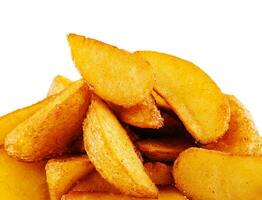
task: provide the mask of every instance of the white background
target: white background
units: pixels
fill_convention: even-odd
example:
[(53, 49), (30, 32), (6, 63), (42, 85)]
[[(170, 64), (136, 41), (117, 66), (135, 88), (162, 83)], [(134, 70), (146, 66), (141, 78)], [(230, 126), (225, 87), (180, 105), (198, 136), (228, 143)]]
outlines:
[(62, 74), (76, 80), (79, 76), (71, 60), (66, 39), (66, 34), (71, 32), (81, 34), (108, 42), (131, 51), (142, 49), (150, 49), (170, 53), (194, 62), (208, 73), (217, 83), (224, 92), (236, 95), (251, 111), (258, 127), (262, 132), (262, 79), (261, 75), (262, 59), (262, 6), (259, 1), (245, 0), (229, 1), (195, 0), (189, 1), (159, 0), (101, 1), (97, 0), (91, 1), (24, 1), (0, 1), (0, 115), (23, 106), (31, 104), (43, 98), (46, 94), (52, 78), (57, 74)]

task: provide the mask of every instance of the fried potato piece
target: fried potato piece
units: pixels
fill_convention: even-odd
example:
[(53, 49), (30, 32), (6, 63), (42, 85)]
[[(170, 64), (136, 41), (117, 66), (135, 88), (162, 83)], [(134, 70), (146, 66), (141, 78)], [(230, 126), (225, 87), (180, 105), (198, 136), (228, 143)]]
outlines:
[(157, 189), (144, 170), (143, 166), (136, 153), (133, 145), (124, 129), (104, 102), (94, 95), (83, 127), (84, 133), (84, 142), (86, 151), (90, 159), (98, 171), (102, 176), (104, 178), (122, 192), (126, 194), (138, 197), (157, 197), (158, 193)]
[(225, 135), (220, 139), (219, 139), (217, 143), (211, 143), (204, 146), (204, 148), (222, 151), (240, 155), (246, 155), (262, 154), (262, 141), (251, 116), (249, 112), (245, 107), (235, 96), (231, 95), (226, 95), (229, 100), (231, 111), (231, 119), (229, 124), (229, 128)]
[[(50, 96), (61, 92), (65, 89), (71, 84), (74, 82), (71, 80), (61, 75), (56, 75), (51, 84), (49, 89), (48, 96)], [(83, 140), (83, 133), (82, 128), (78, 134), (82, 136), (77, 137), (72, 143), (69, 147), (68, 152), (68, 153), (75, 154), (80, 154), (85, 153), (84, 145)]]
[[(128, 108), (111, 104), (110, 105), (110, 106), (114, 111), (120, 119), (122, 121), (133, 126), (135, 126), (143, 128), (160, 128), (163, 124), (163, 119), (155, 103), (154, 99), (151, 95), (147, 97), (143, 101), (135, 105)], [(59, 75), (54, 78), (49, 90), (49, 95), (52, 95), (54, 93), (58, 93), (67, 87), (73, 82), (71, 81), (65, 77)]]
[(128, 107), (133, 106), (141, 102), (151, 94), (154, 82), (152, 69), (149, 64), (138, 56), (132, 54), (126, 51), (93, 39), (73, 34), (68, 34), (68, 41), (71, 49), (72, 57), (79, 72), (93, 88), (96, 94), (106, 100), (117, 105)]
[[(121, 195), (122, 194), (103, 193), (96, 193), (78, 192), (72, 192), (72, 193), (65, 195), (62, 198), (62, 200), (114, 200), (118, 199), (125, 200), (154, 200), (156, 199), (148, 198), (139, 198)], [(185, 200), (188, 199), (184, 196), (178, 191), (173, 187), (166, 187), (160, 189), (159, 198), (157, 199), (162, 200)]]
[(53, 97), (49, 97), (49, 98), (43, 100), (37, 103), (30, 106), (28, 106), (12, 112), (1, 117), (0, 118), (0, 145), (1, 147), (4, 143), (5, 138), (8, 133), (12, 130), (19, 124), (28, 118), (32, 115), (38, 110), (43, 107), (46, 106)]
[(208, 199), (217, 200), (236, 200), (260, 200), (262, 196), (261, 186), (262, 188), (262, 157), (257, 156), (238, 156), (220, 152), (198, 148), (191, 148), (181, 153), (176, 161), (173, 170), (176, 187), (181, 191), (183, 191), (185, 195), (191, 199), (198, 200)]
[(129, 108), (125, 108), (120, 106), (113, 106), (112, 108), (116, 114), (120, 119), (122, 121), (133, 126), (139, 127), (142, 128), (152, 128), (157, 129), (163, 126), (163, 119), (161, 116), (160, 112), (157, 107), (155, 103), (154, 99), (150, 94), (150, 96), (145, 99), (145, 100), (138, 104)]
[(153, 182), (157, 185), (169, 185), (173, 184), (172, 169), (172, 167), (167, 165), (163, 163), (157, 162), (148, 162), (144, 164), (144, 166), (145, 170)]
[(165, 110), (169, 111), (173, 109), (172, 108), (160, 95), (158, 95), (153, 89), (152, 94), (155, 100), (158, 107)]
[(156, 161), (173, 161), (177, 158), (180, 153), (188, 148), (195, 146), (193, 142), (186, 138), (178, 137), (167, 137), (169, 138), (164, 138), (148, 139), (142, 140), (137, 143), (138, 148), (142, 153), (145, 156), (151, 160)]
[[(25, 107), (5, 115), (5, 116), (0, 117), (0, 146), (4, 144), (4, 140), (6, 135), (19, 124), (28, 118), (32, 115), (38, 110), (43, 107), (51, 101), (51, 99), (56, 97), (50, 97), (30, 106)], [(71, 83), (70, 80), (60, 75), (59, 75), (54, 78), (54, 79), (49, 90), (48, 96), (51, 96), (60, 92), (64, 89)]]
[(84, 81), (80, 80), (71, 85), (65, 90), (57, 95), (54, 99), (35, 113), (30, 117), (20, 124), (7, 135), (5, 139), (5, 148), (9, 155), (25, 161), (36, 161), (44, 159), (54, 155), (58, 155), (64, 152), (68, 149), (68, 145), (77, 137), (82, 127), (82, 123), (85, 117), (88, 107), (90, 94), (87, 86)]
[(60, 200), (62, 196), (63, 195), (67, 193), (70, 189), (77, 181), (93, 171), (94, 170), (94, 166), (92, 164), (86, 156), (75, 156), (77, 157), (72, 157), (55, 159), (49, 160), (45, 168), (46, 170), (46, 174), (49, 191), (51, 200)]
[[(98, 172), (95, 172), (90, 174), (78, 182), (70, 191), (70, 193), (75, 191), (82, 192), (105, 192), (118, 194), (122, 193), (111, 184), (106, 181)], [(144, 164), (144, 166), (145, 170), (153, 182), (158, 185), (169, 185), (173, 183), (172, 171), (172, 167), (160, 162), (148, 162)]]
[(95, 173), (92, 173), (81, 180), (70, 190), (70, 193), (77, 191), (80, 192), (105, 192), (118, 194), (122, 193), (111, 184), (106, 181), (98, 172), (93, 172)]
[(188, 130), (196, 140), (203, 144), (217, 141), (218, 139), (222, 137), (228, 128), (228, 124), (230, 119), (230, 110), (228, 101), (216, 84), (210, 77), (194, 64), (185, 60), (167, 54), (150, 51), (141, 51), (134, 54), (139, 55), (150, 63), (154, 70), (156, 81), (154, 86), (154, 90), (165, 99), (182, 121)]
[(65, 88), (69, 86), (72, 82), (71, 80), (61, 75), (56, 75), (51, 84), (48, 92), (48, 96), (50, 96), (54, 94), (56, 94), (63, 91)]
[(3, 148), (0, 148), (0, 200), (26, 200), (30, 199), (35, 200), (45, 200), (49, 199), (48, 189), (47, 187), (44, 168), (45, 164), (44, 162), (38, 163), (27, 163), (19, 162), (14, 159), (9, 157), (6, 153)]

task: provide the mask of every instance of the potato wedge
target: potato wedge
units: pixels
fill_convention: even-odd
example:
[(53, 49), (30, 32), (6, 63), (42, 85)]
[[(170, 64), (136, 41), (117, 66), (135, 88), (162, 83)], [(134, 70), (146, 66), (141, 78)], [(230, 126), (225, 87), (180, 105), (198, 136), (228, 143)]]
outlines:
[(196, 148), (191, 148), (181, 153), (176, 161), (173, 170), (176, 187), (191, 199), (198, 200), (208, 199), (217, 200), (260, 200), (262, 197), (262, 193), (261, 189), (262, 185), (262, 157), (244, 156), (238, 156), (215, 151)]
[(106, 100), (117, 105), (128, 107), (133, 106), (141, 102), (151, 94), (154, 82), (152, 69), (149, 64), (138, 56), (132, 54), (126, 51), (93, 39), (69, 33), (68, 38), (69, 45), (71, 49), (72, 57), (78, 70), (84, 78), (93, 88), (96, 94)]
[(144, 164), (144, 166), (145, 170), (153, 182), (157, 185), (169, 185), (173, 184), (172, 169), (172, 167), (167, 165), (163, 163), (157, 162), (148, 162)]
[(55, 159), (49, 160), (45, 168), (46, 170), (46, 174), (47, 180), (50, 196), (50, 200), (60, 200), (62, 196), (63, 195), (67, 193), (70, 189), (77, 181), (93, 171), (94, 167), (87, 157), (88, 156), (75, 156), (77, 157), (72, 157)]
[(235, 96), (231, 95), (227, 95), (229, 102), (231, 110), (231, 119), (229, 124), (229, 128), (225, 135), (215, 143), (211, 143), (204, 146), (204, 148), (222, 151), (240, 155), (252, 155), (257, 154), (262, 155), (262, 141), (251, 116), (249, 112), (245, 107)]
[[(154, 98), (150, 95), (147, 97), (141, 102), (135, 105), (128, 108), (111, 104), (110, 105), (110, 106), (114, 111), (120, 119), (122, 121), (133, 126), (135, 126), (143, 128), (160, 128), (163, 124), (163, 119), (155, 103)], [(68, 79), (60, 75), (57, 75), (54, 79), (50, 87), (49, 91), (49, 95), (51, 95), (55, 93), (58, 93), (72, 83), (73, 82)]]
[[(77, 192), (73, 192), (71, 193), (63, 196), (62, 200), (118, 200), (116, 199), (123, 200), (154, 200), (156, 199), (148, 198), (139, 198), (121, 195), (122, 194), (99, 193), (95, 193)], [(184, 196), (178, 191), (173, 187), (168, 187), (166, 188), (162, 188), (160, 189), (159, 198), (157, 199), (162, 200), (184, 200), (188, 199)]]
[(1, 147), (4, 143), (5, 138), (8, 133), (12, 130), (19, 124), (28, 118), (36, 112), (36, 111), (45, 106), (50, 102), (53, 97), (49, 97), (49, 98), (43, 100), (37, 103), (30, 106), (25, 107), (7, 114), (1, 117), (0, 118), (0, 145)]
[(163, 126), (163, 119), (161, 116), (160, 112), (156, 106), (154, 98), (151, 95), (148, 97), (140, 103), (136, 105), (129, 108), (125, 108), (120, 106), (112, 106), (112, 108), (116, 114), (120, 119), (122, 121), (130, 125), (142, 128), (150, 128), (157, 129)]
[(152, 94), (155, 100), (158, 107), (165, 110), (169, 111), (172, 110), (171, 106), (159, 95), (158, 95), (153, 89)]
[[(65, 89), (71, 84), (74, 82), (71, 80), (61, 75), (56, 75), (51, 84), (49, 89), (48, 96), (51, 96), (55, 94), (59, 93)], [(69, 147), (68, 152), (69, 153), (76, 154), (80, 154), (85, 153), (84, 145), (83, 140), (83, 133), (82, 128), (78, 134), (82, 136), (77, 137), (72, 143)]]
[[(106, 181), (98, 172), (95, 172), (90, 174), (78, 182), (70, 191), (71, 192), (76, 192), (74, 191), (83, 192), (105, 192), (118, 194), (122, 193), (111, 184)], [(172, 167), (167, 165), (163, 163), (158, 162), (152, 163), (154, 162), (148, 162), (143, 165), (145, 166), (144, 167), (146, 172), (154, 183), (158, 185), (169, 185), (173, 184), (172, 169)]]
[(165, 99), (182, 121), (188, 130), (197, 141), (204, 144), (217, 141), (218, 139), (222, 137), (228, 128), (228, 124), (230, 119), (230, 110), (228, 101), (215, 83), (210, 77), (194, 64), (185, 60), (167, 54), (150, 51), (141, 51), (134, 54), (139, 55), (150, 63), (154, 70), (156, 81), (154, 86), (154, 90)]
[(48, 188), (46, 183), (45, 172), (44, 168), (45, 164), (44, 162), (38, 163), (27, 163), (19, 162), (14, 159), (9, 157), (6, 153), (3, 148), (0, 148), (0, 200), (30, 200), (28, 199), (36, 200), (45, 200), (49, 199)]
[[(0, 117), (0, 146), (4, 144), (4, 140), (6, 135), (19, 124), (28, 118), (32, 115), (38, 110), (43, 107), (51, 101), (51, 99), (56, 97), (49, 97), (45, 99), (30, 106), (25, 107), (5, 115), (5, 116)], [(70, 80), (60, 75), (59, 75), (54, 78), (49, 90), (48, 96), (51, 96), (60, 92), (68, 86), (71, 82)]]
[(20, 124), (7, 135), (5, 139), (5, 149), (9, 155), (25, 161), (36, 161), (48, 158), (48, 157), (61, 154), (67, 150), (68, 146), (73, 140), (74, 138), (78, 137), (78, 133), (81, 133), (82, 124), (88, 108), (90, 94), (87, 86), (83, 80), (80, 80), (71, 85), (65, 90), (57, 95), (54, 99), (35, 113), (30, 117)]
[(158, 193), (157, 189), (144, 170), (142, 163), (139, 159), (131, 142), (125, 130), (118, 121), (117, 119), (104, 102), (94, 95), (83, 127), (84, 133), (84, 140), (85, 148), (91, 161), (102, 176), (104, 178), (122, 192), (126, 194), (138, 197), (157, 197)]
[(173, 161), (177, 158), (180, 153), (190, 147), (195, 146), (193, 142), (186, 138), (176, 137), (166, 137), (168, 138), (164, 138), (148, 139), (142, 140), (137, 143), (138, 148), (141, 152), (142, 154), (148, 158), (153, 161)]
[(106, 181), (98, 172), (94, 172), (92, 173), (81, 180), (70, 190), (70, 193), (77, 191), (80, 192), (105, 192), (118, 194), (122, 193), (111, 184)]
[(51, 84), (48, 92), (48, 96), (50, 96), (61, 92), (73, 82), (69, 79), (61, 75), (56, 75)]

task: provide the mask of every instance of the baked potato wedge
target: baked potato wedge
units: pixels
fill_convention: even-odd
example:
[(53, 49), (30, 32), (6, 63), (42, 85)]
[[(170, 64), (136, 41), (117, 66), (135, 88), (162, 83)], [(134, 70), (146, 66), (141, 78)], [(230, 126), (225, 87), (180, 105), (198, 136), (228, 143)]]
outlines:
[(111, 184), (106, 181), (98, 172), (94, 172), (83, 178), (71, 189), (69, 193), (76, 192), (74, 191), (83, 192), (105, 192), (118, 194), (122, 193)]
[(83, 128), (84, 132), (84, 142), (86, 151), (91, 161), (97, 170), (102, 176), (106, 180), (113, 185), (123, 193), (126, 194), (138, 197), (157, 197), (158, 193), (157, 189), (144, 170), (142, 163), (136, 153), (133, 145), (128, 136), (126, 131), (122, 126), (106, 104), (96, 96), (93, 96)]
[[(70, 191), (70, 193), (75, 191), (82, 192), (105, 192), (118, 194), (122, 193), (111, 184), (106, 181), (98, 172), (95, 172), (88, 175), (77, 183)], [(160, 185), (169, 185), (173, 184), (172, 169), (172, 167), (160, 162), (148, 162), (144, 164), (144, 166), (145, 170), (148, 175), (155, 184)]]
[(45, 168), (46, 170), (46, 174), (49, 191), (50, 196), (50, 200), (60, 200), (62, 196), (63, 195), (67, 193), (70, 189), (77, 181), (93, 171), (94, 167), (87, 157), (88, 156), (76, 156), (74, 157), (62, 158), (49, 160)]
[(83, 120), (84, 120), (89, 104), (90, 93), (87, 86), (83, 80), (81, 80), (74, 83), (61, 93), (58, 94), (53, 100), (33, 114), (33, 115), (21, 123), (8, 134), (5, 139), (5, 148), (8, 154), (20, 160), (27, 161), (36, 161), (48, 158), (52, 156), (62, 154), (68, 149), (68, 145), (73, 141), (73, 139), (78, 137), (81, 132)]
[(193, 142), (187, 138), (177, 137), (164, 137), (166, 138), (161, 138), (145, 139), (137, 142), (137, 146), (138, 148), (144, 156), (153, 161), (172, 161), (176, 160), (176, 159), (180, 153), (188, 148), (195, 146)]
[(151, 179), (156, 185), (160, 185), (164, 186), (165, 185), (169, 185), (173, 184), (172, 169), (172, 167), (160, 162), (146, 162), (144, 165), (145, 170)]
[(140, 51), (135, 53), (135, 55), (139, 55), (150, 63), (154, 70), (156, 81), (154, 86), (154, 90), (167, 101), (167, 103), (171, 106), (173, 110), (179, 117), (187, 129), (198, 142), (205, 144), (216, 141), (224, 135), (228, 128), (228, 124), (230, 119), (230, 107), (227, 99), (212, 79), (198, 67), (192, 63), (171, 55), (150, 51)]
[(43, 107), (47, 105), (54, 97), (50, 97), (30, 106), (25, 107), (12, 112), (0, 117), (0, 145), (1, 147), (4, 143), (5, 138), (7, 134), (11, 131), (19, 124), (28, 118), (32, 115), (38, 110)]
[(53, 96), (54, 97), (49, 97), (41, 101), (29, 106), (22, 108), (0, 117), (0, 146), (4, 144), (4, 140), (6, 135), (19, 124), (28, 118), (32, 115), (38, 110), (43, 107), (51, 101), (51, 99), (56, 98), (52, 95), (54, 95), (60, 92), (68, 86), (71, 82), (70, 80), (60, 75), (57, 75), (54, 79), (50, 87), (48, 94), (48, 96)]
[(65, 88), (69, 86), (72, 82), (71, 80), (61, 75), (56, 75), (58, 76), (55, 76), (49, 88), (48, 95), (49, 96), (56, 94), (63, 91)]
[(35, 163), (25, 163), (17, 161), (14, 159), (9, 157), (6, 153), (3, 148), (0, 148), (0, 200), (30, 200), (28, 199), (36, 200), (45, 200), (49, 199), (48, 188), (46, 183), (45, 172), (44, 167), (45, 169), (45, 162)]
[[(114, 110), (115, 113), (119, 118), (122, 121), (133, 126), (144, 128), (160, 128), (163, 124), (163, 119), (155, 103), (154, 98), (150, 95), (147, 97), (141, 102), (135, 105), (128, 108), (111, 104), (109, 103), (110, 107)], [(53, 94), (58, 93), (67, 87), (73, 82), (69, 80), (69, 79), (60, 75), (57, 75), (52, 82), (52, 83), (49, 90), (49, 95)]]
[[(73, 192), (69, 194), (63, 196), (62, 200), (118, 200), (116, 199), (125, 200), (155, 200), (155, 198), (139, 198), (128, 196), (122, 195), (122, 194), (102, 193), (96, 193), (78, 192)], [(160, 189), (158, 200), (184, 200), (188, 199), (184, 196), (177, 190), (173, 187), (165, 187)]]
[(235, 154), (242, 155), (255, 155), (253, 154), (262, 155), (262, 140), (251, 116), (249, 112), (245, 107), (235, 96), (231, 95), (226, 95), (229, 101), (231, 112), (231, 117), (228, 130), (224, 136), (215, 143), (211, 143), (204, 146), (204, 148), (216, 150)]
[(176, 186), (181, 191), (183, 191), (188, 198), (196, 200), (210, 199), (215, 200), (260, 200), (262, 197), (262, 157), (258, 156), (238, 156), (217, 151), (207, 150), (199, 148), (190, 148), (179, 155), (179, 156), (175, 163), (173, 170), (174, 174), (173, 174)]
[(150, 128), (157, 129), (163, 126), (163, 119), (161, 116), (160, 112), (156, 106), (154, 98), (150, 95), (144, 100), (136, 105), (129, 108), (122, 107), (120, 106), (112, 106), (112, 108), (121, 121), (122, 121), (130, 125), (142, 128)]
[(78, 35), (72, 34), (68, 34), (68, 40), (73, 60), (77, 68), (81, 74), (94, 90), (96, 94), (105, 100), (120, 106), (128, 107), (133, 106), (141, 102), (151, 94), (154, 82), (152, 69), (149, 64), (138, 56), (132, 54), (126, 51), (93, 39)]

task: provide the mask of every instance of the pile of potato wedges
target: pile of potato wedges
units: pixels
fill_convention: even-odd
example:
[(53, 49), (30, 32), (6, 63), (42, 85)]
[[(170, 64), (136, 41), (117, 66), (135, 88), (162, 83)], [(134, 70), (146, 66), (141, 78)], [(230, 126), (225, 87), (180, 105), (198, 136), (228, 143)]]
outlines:
[(195, 64), (172, 55), (151, 51), (129, 52), (97, 40), (70, 33), (67, 38), (75, 66), (81, 75), (82, 79), (74, 81), (60, 75), (56, 76), (52, 82), (46, 98), (30, 106), (15, 111), (0, 117), (0, 199), (7, 200), (115, 200), (143, 200), (157, 199), (166, 200), (262, 200), (262, 140), (249, 113), (243, 104), (233, 95), (224, 94), (213, 80)]

